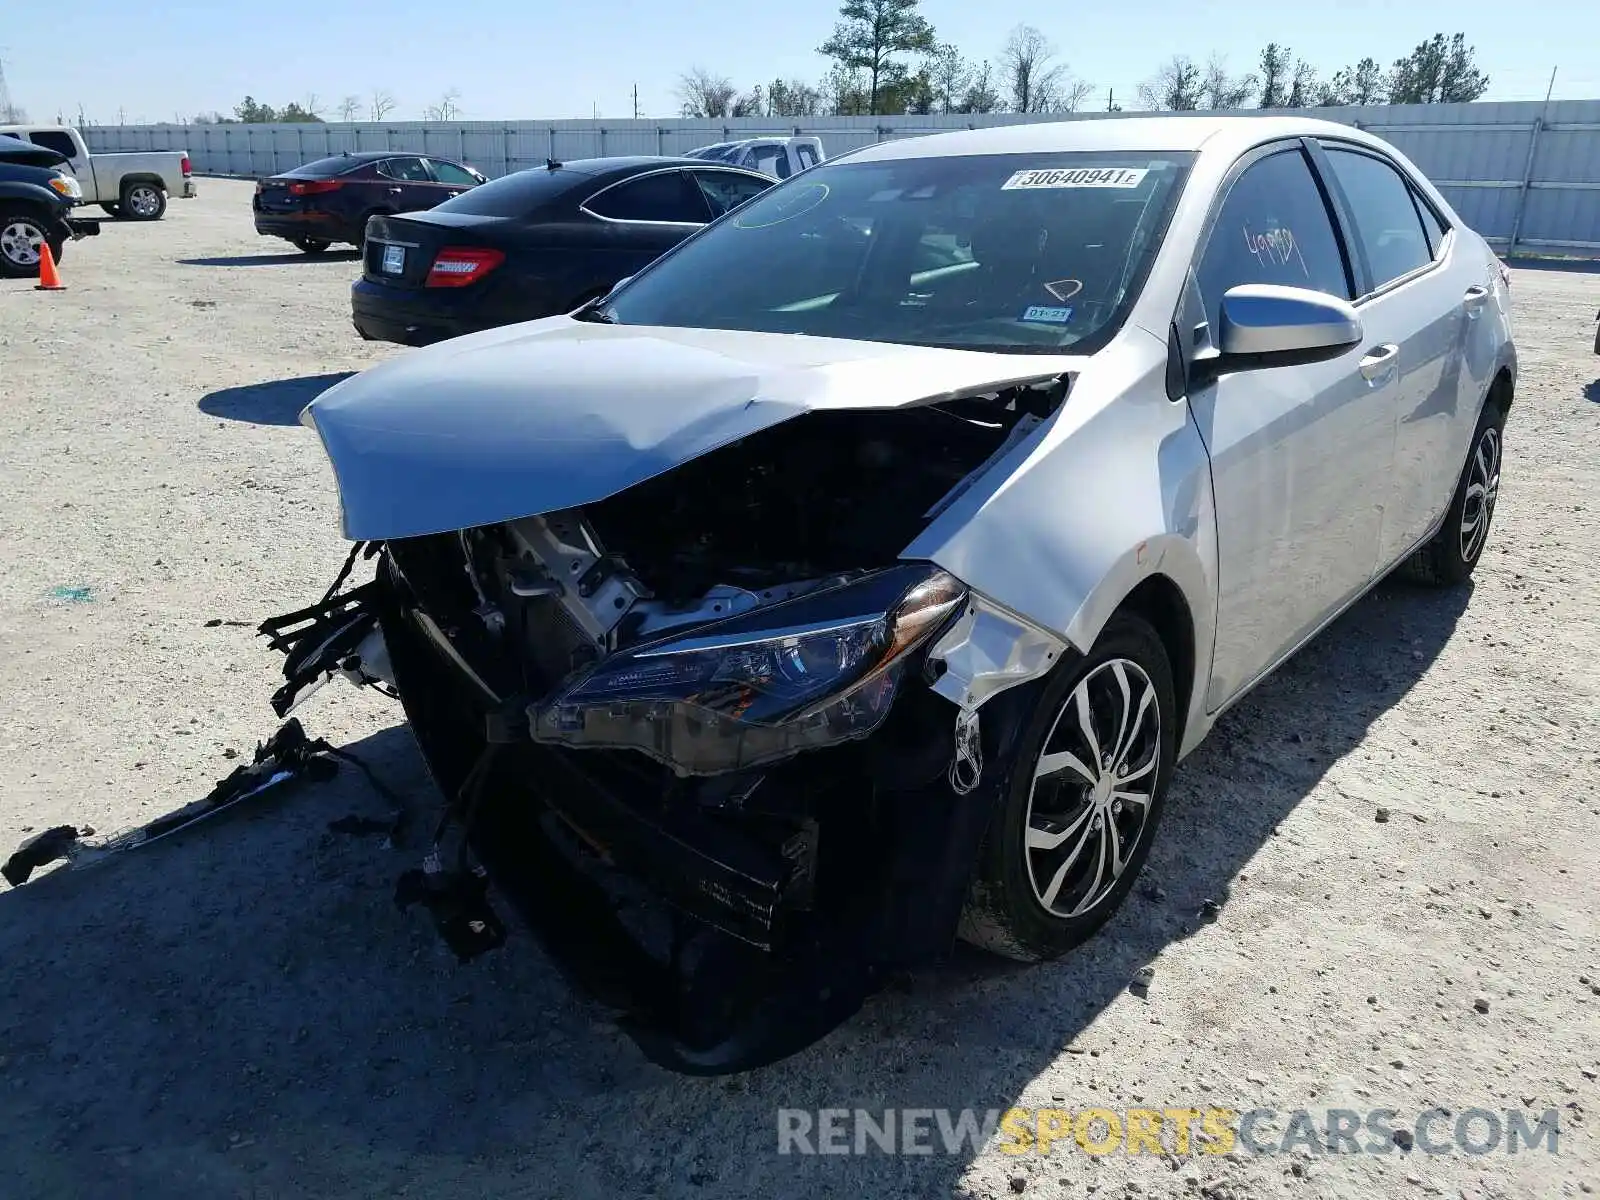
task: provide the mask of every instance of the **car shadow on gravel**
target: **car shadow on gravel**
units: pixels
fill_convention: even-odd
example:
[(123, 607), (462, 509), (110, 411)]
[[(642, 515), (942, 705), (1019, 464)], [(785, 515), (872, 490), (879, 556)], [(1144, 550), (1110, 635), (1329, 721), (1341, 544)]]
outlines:
[(352, 249), (345, 251), (329, 251), (319, 255), (312, 255), (297, 251), (290, 253), (185, 258), (176, 260), (179, 265), (214, 267), (252, 267), (324, 262), (351, 262), (360, 260), (360, 251)]
[(1585, 386), (1583, 396), (1590, 402), (1600, 404), (1600, 377)]
[[(1450, 638), (1471, 594), (1384, 584), (1231, 712), (1175, 776), (1166, 815), (1140, 887), (1099, 936), (1059, 963), (1020, 969), (967, 953), (870, 1002), (858, 1017), (804, 1053), (731, 1080), (678, 1078), (648, 1064), (595, 1006), (572, 994), (527, 935), (468, 967), (456, 966), (421, 913), (398, 914), (390, 900), (393, 881), (421, 852), (328, 832), (329, 821), (353, 812), (380, 816), (384, 805), (356, 772), (82, 871), (55, 872), (0, 898), (0, 1149), (17, 1195), (313, 1195), (326, 1198), (393, 1194), (398, 1187), (434, 1200), (483, 1196), (934, 1197), (955, 1194), (974, 1149), (916, 1155), (777, 1156), (778, 1108), (1005, 1108), (1050, 1067), (1116, 1080), (1116, 1046), (1089, 1037), (1098, 1057), (1062, 1055), (1163, 949), (1200, 928), (1211, 900), (1217, 936), (1249, 948), (1251, 930), (1230, 927), (1229, 890), (1240, 871), (1317, 784), (1416, 683)], [(417, 843), (437, 801), (406, 730), (398, 726), (348, 746), (418, 805)], [(1033, 1162), (1083, 1184), (1086, 1164), (1076, 1157)]]
[(263, 383), (223, 389), (207, 394), (197, 404), (201, 411), (215, 417), (265, 425), (290, 426), (298, 424), (299, 414), (307, 404), (329, 388), (349, 377), (356, 372), (337, 372), (326, 374), (268, 381)]

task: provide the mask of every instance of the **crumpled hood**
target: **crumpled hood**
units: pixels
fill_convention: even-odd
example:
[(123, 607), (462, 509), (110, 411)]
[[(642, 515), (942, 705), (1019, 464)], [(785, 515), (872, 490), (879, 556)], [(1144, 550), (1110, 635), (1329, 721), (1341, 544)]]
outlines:
[(335, 385), (310, 404), (301, 417), (319, 433), (336, 475), (346, 536), (356, 540), (391, 539), (450, 531), (590, 504), (759, 430), (818, 409), (893, 408), (1059, 375), (1082, 358), (935, 349), (779, 334), (584, 323), (562, 316), (478, 333), (407, 354)]

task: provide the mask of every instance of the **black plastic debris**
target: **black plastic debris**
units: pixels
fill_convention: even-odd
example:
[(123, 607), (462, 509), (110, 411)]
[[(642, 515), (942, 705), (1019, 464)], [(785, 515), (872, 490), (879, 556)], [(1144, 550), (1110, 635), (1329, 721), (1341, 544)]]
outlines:
[(401, 875), (396, 884), (395, 903), (402, 912), (419, 903), (429, 910), (440, 936), (462, 964), (500, 947), (507, 938), (507, 928), (488, 902), (488, 875), (480, 868), (465, 870), (446, 870), (439, 868), (436, 861), (431, 861), (423, 868), (410, 870)]
[(46, 830), (25, 841), (0, 868), (0, 875), (14, 888), (28, 881), (35, 870), (56, 860), (67, 857), (80, 836), (75, 826), (65, 825)]
[(337, 776), (340, 759), (354, 764), (394, 809), (386, 820), (373, 822), (395, 842), (402, 836), (408, 812), (397, 794), (383, 784), (359, 757), (307, 735), (297, 719), (289, 719), (267, 741), (258, 745), (251, 762), (237, 766), (202, 798), (106, 842), (92, 846), (81, 839), (93, 835), (93, 829), (62, 826), (47, 830), (24, 842), (0, 869), (0, 874), (13, 888), (27, 881), (38, 868), (63, 857), (82, 862), (95, 861), (117, 852), (140, 848), (195, 825), (252, 798), (299, 781), (325, 782)]

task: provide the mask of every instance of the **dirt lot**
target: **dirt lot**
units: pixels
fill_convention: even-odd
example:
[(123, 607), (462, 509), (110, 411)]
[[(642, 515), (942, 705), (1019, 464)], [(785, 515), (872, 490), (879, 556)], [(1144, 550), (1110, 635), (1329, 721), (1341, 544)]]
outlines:
[[(1548, 1197), (1600, 1190), (1600, 874), (1600, 587), (1600, 361), (1590, 353), (1600, 274), (1517, 271), (1522, 368), (1497, 524), (1475, 588), (1445, 595), (1386, 584), (1237, 710), (1180, 770), (1144, 888), (1086, 951), (1045, 969), (1001, 970), (972, 955), (881, 999), (822, 1044), (782, 1065), (734, 1080), (684, 1080), (650, 1067), (596, 1008), (571, 994), (526, 935), (469, 968), (458, 968), (420, 916), (395, 911), (390, 885), (416, 854), (326, 832), (329, 819), (382, 807), (356, 775), (87, 870), (53, 873), (0, 899), (0, 1197), (423, 1197), (1123, 1195)], [(342, 557), (329, 474), (296, 411), (329, 382), (399, 352), (361, 344), (348, 325), (349, 254), (314, 261), (252, 234), (246, 184), (207, 179), (158, 226), (108, 223), (103, 237), (69, 247), (60, 295), (0, 284), (0, 848), (62, 821), (116, 832), (198, 797), (276, 724), (267, 706), (277, 664), (247, 626), (320, 595)], [(1466, 1109), (1559, 1111), (1561, 1152), (1326, 1155), (1090, 1155), (1067, 1141), (1052, 1154), (804, 1157), (777, 1154), (777, 1109), (1012, 1106), (1191, 1108), (1396, 1110), (1398, 1127), (1439, 1106), (1438, 1141)], [(303, 710), (311, 732), (358, 748), (398, 787), (426, 799), (420, 761), (387, 702), (337, 686)], [(1144, 964), (1156, 971), (1146, 998), (1126, 986)]]

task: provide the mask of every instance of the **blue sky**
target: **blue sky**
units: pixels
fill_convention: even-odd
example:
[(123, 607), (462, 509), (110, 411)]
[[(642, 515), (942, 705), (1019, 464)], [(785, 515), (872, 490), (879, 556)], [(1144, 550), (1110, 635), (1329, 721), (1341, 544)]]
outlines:
[[(96, 122), (171, 120), (214, 108), (227, 112), (246, 92), (273, 105), (315, 94), (331, 109), (346, 95), (386, 88), (399, 102), (390, 119), (417, 119), (449, 89), (458, 89), (465, 118), (631, 117), (635, 84), (645, 116), (675, 115), (674, 84), (684, 69), (698, 63), (745, 86), (780, 76), (820, 77), (828, 63), (814, 52), (836, 20), (836, 5), (828, 0), (543, 3), (535, 0), (318, 0), (311, 4), (170, 3), (130, 4), (125, 0), (72, 0), (69, 18), (57, 5), (13, 3), (0, 27), (0, 55), (13, 100), (38, 120), (83, 110)], [(973, 57), (994, 57), (1010, 26), (1026, 20), (1053, 38), (1073, 73), (1094, 83), (1101, 105), (1109, 87), (1128, 100), (1157, 64), (1175, 53), (1223, 53), (1237, 73), (1252, 68), (1262, 43), (1285, 43), (1325, 73), (1368, 54), (1387, 64), (1436, 31), (1464, 31), (1492, 81), (1487, 99), (1542, 99), (1552, 65), (1558, 67), (1556, 98), (1600, 98), (1600, 6), (1589, 0), (1531, 0), (1512, 6), (1496, 0), (1340, 0), (1335, 4), (1293, 6), (1283, 0), (1150, 0), (1128, 4), (1041, 5), (1035, 0), (924, 0), (923, 10), (940, 34)]]

